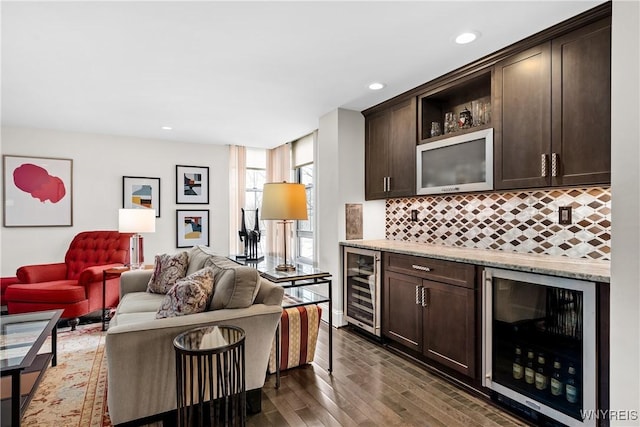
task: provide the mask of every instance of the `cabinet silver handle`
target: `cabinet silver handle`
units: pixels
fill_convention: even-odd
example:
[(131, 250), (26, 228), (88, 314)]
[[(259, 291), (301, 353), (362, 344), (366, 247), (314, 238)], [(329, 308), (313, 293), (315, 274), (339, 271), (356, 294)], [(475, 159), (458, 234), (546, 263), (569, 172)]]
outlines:
[(387, 177), (387, 191), (391, 191), (391, 177)]
[(420, 288), (422, 288), (421, 286), (417, 285), (416, 284), (415, 291), (415, 301), (416, 305), (420, 305), (421, 304), (420, 297)]
[(556, 177), (558, 173), (558, 154), (556, 153), (552, 153), (551, 158), (551, 175), (552, 177)]
[(424, 287), (421, 287), (421, 303), (422, 307), (427, 307), (427, 304), (426, 291)]
[(386, 192), (387, 190), (386, 177), (383, 177), (383, 192)]
[(418, 270), (428, 272), (434, 271), (430, 268), (425, 266), (417, 265), (413, 264), (415, 265), (412, 265), (412, 268)]
[(541, 177), (546, 177), (547, 175), (547, 154), (542, 154), (541, 157)]

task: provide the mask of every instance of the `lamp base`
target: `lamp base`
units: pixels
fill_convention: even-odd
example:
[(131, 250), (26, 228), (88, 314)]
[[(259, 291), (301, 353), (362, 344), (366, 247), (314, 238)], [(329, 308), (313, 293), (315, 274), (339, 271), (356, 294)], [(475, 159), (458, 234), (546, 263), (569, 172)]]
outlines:
[(131, 270), (136, 270), (144, 268), (144, 262), (143, 237), (137, 233), (132, 235), (130, 239), (130, 262), (129, 266)]
[(295, 271), (296, 269), (296, 267), (294, 265), (290, 264), (281, 264), (275, 267), (276, 272), (277, 271)]

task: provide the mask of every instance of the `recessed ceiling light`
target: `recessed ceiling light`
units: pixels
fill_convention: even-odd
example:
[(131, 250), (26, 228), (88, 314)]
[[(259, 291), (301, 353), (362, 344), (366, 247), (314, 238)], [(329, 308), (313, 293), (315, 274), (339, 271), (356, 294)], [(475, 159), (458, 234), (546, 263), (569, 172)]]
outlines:
[(172, 130), (173, 128), (169, 126), (162, 126), (161, 129), (164, 130)]
[(480, 33), (474, 32), (464, 32), (459, 35), (455, 38), (455, 42), (458, 44), (466, 44), (472, 42), (478, 38), (479, 34)]
[(385, 87), (386, 86), (382, 83), (378, 82), (373, 82), (375, 83), (371, 83), (368, 87), (372, 90), (379, 90)]

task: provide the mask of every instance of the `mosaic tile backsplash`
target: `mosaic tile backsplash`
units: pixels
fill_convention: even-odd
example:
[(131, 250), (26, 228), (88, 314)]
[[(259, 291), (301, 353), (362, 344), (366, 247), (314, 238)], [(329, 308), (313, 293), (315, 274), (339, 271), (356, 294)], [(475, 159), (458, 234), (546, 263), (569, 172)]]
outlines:
[[(386, 200), (386, 238), (392, 240), (420, 242), (457, 247), (477, 248), (593, 259), (610, 260), (611, 216), (611, 194), (609, 186), (495, 193), (467, 194), (390, 199)], [(572, 225), (559, 225), (558, 207), (572, 206)], [(417, 221), (411, 222), (411, 210), (418, 210)]]

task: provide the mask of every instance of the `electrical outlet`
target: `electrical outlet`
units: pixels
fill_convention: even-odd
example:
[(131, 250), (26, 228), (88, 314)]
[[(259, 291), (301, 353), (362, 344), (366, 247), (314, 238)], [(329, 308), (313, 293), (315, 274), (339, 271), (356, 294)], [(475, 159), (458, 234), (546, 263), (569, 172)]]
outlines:
[(558, 221), (560, 225), (568, 225), (572, 224), (572, 207), (570, 206), (565, 206), (563, 207), (559, 207), (559, 221)]
[(411, 210), (411, 222), (417, 222), (418, 220), (418, 211), (414, 209), (415, 210)]

